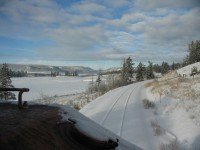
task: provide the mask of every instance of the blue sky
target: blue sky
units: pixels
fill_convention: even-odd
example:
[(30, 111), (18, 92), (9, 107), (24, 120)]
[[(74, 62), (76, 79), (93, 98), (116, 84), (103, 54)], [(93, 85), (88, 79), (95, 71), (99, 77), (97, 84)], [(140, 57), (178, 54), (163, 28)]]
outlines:
[(157, 63), (164, 61), (173, 62), (180, 62), (187, 53), (188, 45), (191, 41), (200, 39), (200, 0), (115, 0), (111, 1), (105, 0), (0, 0), (0, 63), (36, 64), (57, 65), (69, 65), (88, 66), (97, 69), (102, 69), (121, 66), (122, 61), (124, 57), (132, 57), (134, 62), (145, 62), (150, 61)]

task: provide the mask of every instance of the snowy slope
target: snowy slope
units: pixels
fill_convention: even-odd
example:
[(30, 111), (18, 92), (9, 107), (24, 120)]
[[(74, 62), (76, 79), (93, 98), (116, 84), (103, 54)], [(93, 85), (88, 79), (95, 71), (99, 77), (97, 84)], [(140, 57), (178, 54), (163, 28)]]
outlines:
[(80, 112), (106, 128), (120, 136), (126, 140), (137, 145), (146, 150), (155, 150), (159, 149), (159, 142), (165, 140), (162, 136), (160, 139), (156, 138), (150, 125), (151, 117), (148, 110), (143, 109), (142, 101), (146, 96), (146, 91), (144, 88), (144, 84), (147, 82), (141, 82), (139, 83), (133, 84), (113, 90), (98, 98), (80, 110)]
[(194, 78), (189, 76), (191, 69), (195, 66), (200, 71), (200, 62), (183, 67), (177, 71), (181, 75), (185, 73), (187, 78), (173, 78), (177, 76), (173, 72), (166, 75), (158, 81), (152, 82), (150, 86), (147, 91), (147, 96), (150, 100), (154, 102), (156, 106), (155, 112), (156, 112), (155, 118), (160, 125), (175, 135), (177, 139), (180, 149), (189, 150), (200, 150), (200, 76), (196, 74)]
[(177, 70), (177, 73), (181, 75), (182, 77), (184, 73), (185, 74), (188, 76), (190, 76), (191, 72), (191, 70), (193, 67), (197, 67), (198, 72), (200, 69), (200, 62), (199, 62), (189, 65)]

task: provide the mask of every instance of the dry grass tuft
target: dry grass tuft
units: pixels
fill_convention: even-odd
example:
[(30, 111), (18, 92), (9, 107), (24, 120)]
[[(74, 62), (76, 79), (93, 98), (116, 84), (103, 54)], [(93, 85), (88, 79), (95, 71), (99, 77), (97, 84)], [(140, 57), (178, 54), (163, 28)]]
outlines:
[(177, 142), (175, 141), (172, 142), (168, 144), (161, 144), (160, 146), (160, 150), (180, 150), (180, 149)]
[(145, 109), (152, 108), (156, 107), (155, 106), (155, 104), (147, 99), (144, 99), (143, 101), (143, 105)]
[(155, 134), (155, 136), (159, 136), (165, 133), (165, 132), (160, 126), (156, 120), (151, 120), (151, 127), (152, 127)]

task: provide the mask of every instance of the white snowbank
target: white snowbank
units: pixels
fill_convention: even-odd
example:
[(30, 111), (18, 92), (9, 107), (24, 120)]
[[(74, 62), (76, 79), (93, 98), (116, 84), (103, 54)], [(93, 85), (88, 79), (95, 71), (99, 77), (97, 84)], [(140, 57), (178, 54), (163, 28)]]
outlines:
[(197, 67), (198, 72), (200, 69), (200, 62), (199, 62), (189, 65), (177, 70), (177, 73), (182, 76), (183, 76), (184, 73), (186, 76), (190, 76), (192, 68), (195, 67)]

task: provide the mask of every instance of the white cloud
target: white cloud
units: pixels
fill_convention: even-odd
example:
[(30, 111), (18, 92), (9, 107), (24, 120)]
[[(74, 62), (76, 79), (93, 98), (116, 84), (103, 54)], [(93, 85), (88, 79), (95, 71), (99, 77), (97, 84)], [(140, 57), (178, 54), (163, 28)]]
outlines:
[[(114, 60), (123, 58), (125, 56), (131, 56), (136, 60), (140, 61), (149, 59), (154, 60), (164, 59), (179, 60), (183, 57), (188, 44), (193, 40), (200, 39), (199, 28), (200, 30), (200, 9), (197, 4), (193, 9), (191, 2), (198, 4), (196, 0), (182, 0), (182, 4), (179, 0), (172, 1), (148, 0), (136, 0), (135, 3), (131, 0), (101, 1), (85, 0), (67, 7), (62, 7), (56, 3), (56, 1), (47, 0), (23, 1), (15, 0), (17, 1), (9, 1), (4, 3), (3, 7), (0, 8), (0, 13), (3, 13), (7, 18), (0, 22), (0, 35), (5, 37), (10, 37), (18, 39), (25, 39), (43, 41), (48, 41), (52, 44), (35, 48), (38, 55), (47, 60), (97, 60), (112, 59)], [(121, 7), (127, 7), (126, 11), (121, 11)], [(116, 10), (119, 14), (116, 18), (115, 15)], [(168, 51), (167, 55), (162, 53)], [(189, 9), (185, 9), (186, 5)]]
[(89, 2), (90, 3), (86, 2), (83, 2), (76, 4), (71, 7), (70, 10), (73, 12), (83, 14), (95, 14), (95, 15), (99, 14), (103, 15), (102, 14), (105, 16), (110, 16), (110, 15), (107, 8), (104, 6), (100, 4)]
[(173, 9), (186, 8), (184, 7), (189, 8), (197, 6), (200, 6), (199, 0), (135, 0), (135, 8), (138, 10), (150, 11), (154, 10), (158, 8), (164, 8)]

